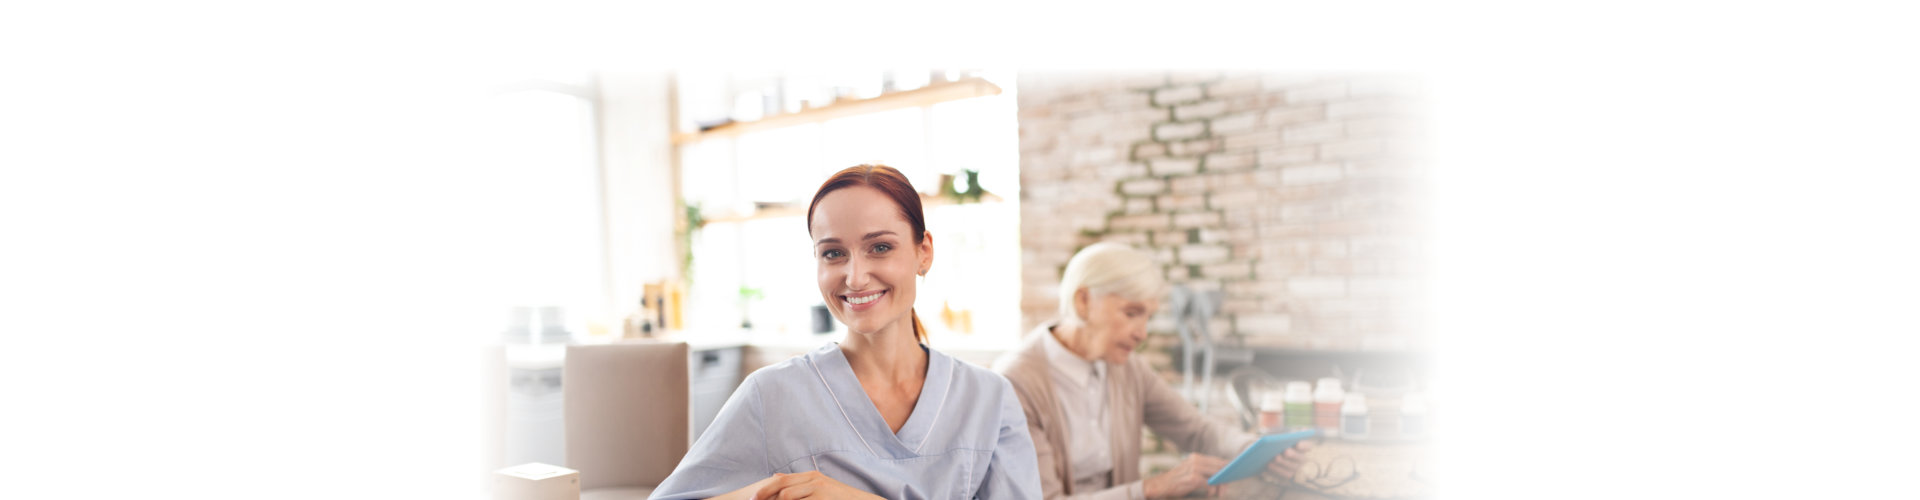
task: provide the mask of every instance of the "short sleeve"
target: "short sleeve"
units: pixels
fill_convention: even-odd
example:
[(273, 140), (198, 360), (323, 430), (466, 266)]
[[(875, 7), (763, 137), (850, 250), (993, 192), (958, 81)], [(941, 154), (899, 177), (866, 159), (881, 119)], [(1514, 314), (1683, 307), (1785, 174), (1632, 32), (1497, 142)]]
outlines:
[(756, 377), (749, 376), (727, 401), (713, 421), (670, 475), (652, 493), (650, 500), (706, 499), (736, 490), (772, 475), (773, 468), (769, 461), (764, 422), (764, 409)]

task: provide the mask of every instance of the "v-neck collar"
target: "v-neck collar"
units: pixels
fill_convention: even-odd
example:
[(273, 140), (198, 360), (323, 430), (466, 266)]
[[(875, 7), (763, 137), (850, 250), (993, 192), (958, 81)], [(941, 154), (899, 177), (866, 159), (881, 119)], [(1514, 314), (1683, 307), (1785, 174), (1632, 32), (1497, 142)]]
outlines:
[(913, 410), (897, 434), (892, 431), (860, 384), (838, 343), (830, 343), (812, 352), (808, 356), (852, 429), (875, 455), (888, 458), (909, 458), (919, 456), (922, 449), (940, 419), (952, 380), (955, 359), (921, 345), (927, 356), (926, 377)]

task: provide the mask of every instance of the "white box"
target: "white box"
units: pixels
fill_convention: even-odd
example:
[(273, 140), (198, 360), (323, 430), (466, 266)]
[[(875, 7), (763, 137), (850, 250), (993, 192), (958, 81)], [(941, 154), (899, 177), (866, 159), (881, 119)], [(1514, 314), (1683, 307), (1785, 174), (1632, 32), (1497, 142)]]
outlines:
[(494, 476), (494, 500), (578, 500), (580, 496), (579, 472), (571, 469), (535, 462), (496, 470)]

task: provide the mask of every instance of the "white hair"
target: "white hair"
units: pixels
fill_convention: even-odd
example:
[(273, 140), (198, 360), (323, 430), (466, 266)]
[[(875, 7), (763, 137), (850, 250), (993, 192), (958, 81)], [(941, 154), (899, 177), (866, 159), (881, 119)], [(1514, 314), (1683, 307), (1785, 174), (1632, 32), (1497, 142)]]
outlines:
[(1074, 299), (1077, 292), (1085, 287), (1089, 292), (1089, 297), (1109, 295), (1128, 300), (1155, 300), (1166, 291), (1161, 267), (1146, 254), (1123, 244), (1108, 242), (1102, 242), (1084, 248), (1072, 257), (1064, 270), (1059, 289), (1059, 310), (1061, 323), (1071, 325), (1084, 324), (1084, 320), (1075, 309)]

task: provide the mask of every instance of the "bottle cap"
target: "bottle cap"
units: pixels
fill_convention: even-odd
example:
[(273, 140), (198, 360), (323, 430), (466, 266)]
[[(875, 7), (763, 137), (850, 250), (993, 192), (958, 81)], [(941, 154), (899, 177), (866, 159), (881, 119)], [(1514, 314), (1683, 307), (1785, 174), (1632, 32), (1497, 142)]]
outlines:
[(1312, 399), (1312, 389), (1310, 383), (1303, 381), (1292, 381), (1287, 384), (1286, 394), (1285, 398), (1287, 401), (1300, 402), (1310, 402)]
[(1367, 412), (1366, 400), (1363, 394), (1356, 393), (1346, 394), (1342, 407), (1342, 414), (1358, 414)]
[(1283, 409), (1284, 405), (1284, 393), (1277, 390), (1271, 390), (1263, 393), (1260, 403), (1260, 409), (1267, 410), (1278, 411)]
[(1338, 403), (1342, 401), (1344, 394), (1339, 379), (1330, 377), (1319, 379), (1318, 384), (1314, 392), (1314, 398), (1316, 402), (1323, 403)]

